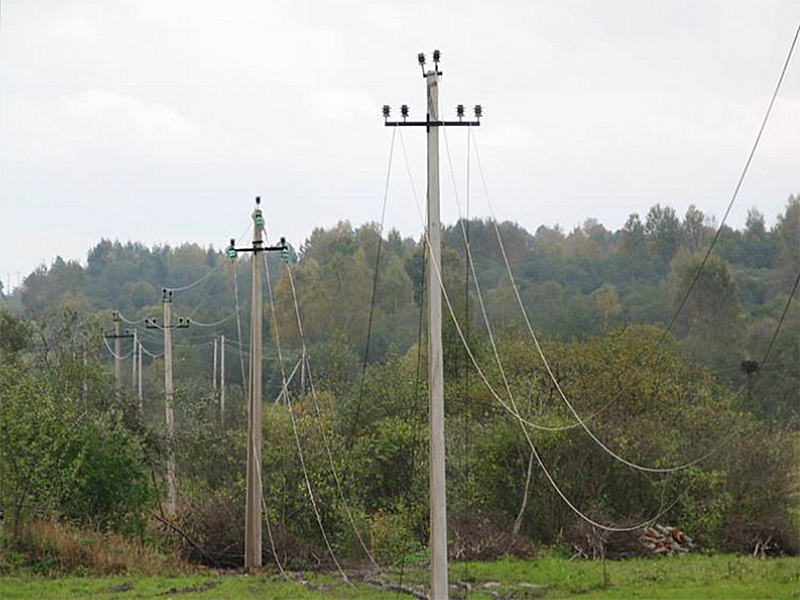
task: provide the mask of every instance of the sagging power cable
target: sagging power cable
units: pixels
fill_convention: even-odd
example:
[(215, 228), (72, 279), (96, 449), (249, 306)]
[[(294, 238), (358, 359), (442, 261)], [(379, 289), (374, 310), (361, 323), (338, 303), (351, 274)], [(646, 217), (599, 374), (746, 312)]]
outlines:
[[(600, 529), (615, 532), (633, 531), (649, 525), (656, 521), (673, 506), (674, 502), (669, 506), (663, 508), (653, 517), (633, 526), (621, 527), (599, 523), (581, 511), (566, 495), (556, 482), (540, 455), (530, 435), (526, 422), (522, 417), (512, 398), (512, 406), (508, 406), (498, 395), (492, 394), (501, 404), (517, 421), (529, 446), (541, 469), (549, 483), (562, 500), (575, 514), (588, 523)], [(434, 261), (430, 261), (443, 297), (459, 337), (465, 341), (462, 329), (457, 319), (438, 267)], [(412, 185), (412, 192), (420, 219), (424, 227), (425, 221), (410, 168), (406, 159), (409, 178)], [(403, 136), (401, 130), (400, 137), (402, 147), (407, 158)], [(430, 243), (425, 229), (426, 243)], [(469, 354), (473, 356), (470, 349)]]

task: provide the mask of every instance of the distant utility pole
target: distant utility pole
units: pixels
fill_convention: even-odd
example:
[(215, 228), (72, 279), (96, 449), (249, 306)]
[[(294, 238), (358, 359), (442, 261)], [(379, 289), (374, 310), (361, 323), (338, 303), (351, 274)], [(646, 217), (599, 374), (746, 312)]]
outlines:
[(219, 373), (220, 389), (220, 394), (219, 398), (220, 406), (220, 418), (221, 424), (224, 428), (225, 406), (225, 337), (223, 333), (220, 339), (220, 369)]
[(132, 360), (132, 387), (135, 391), (137, 384), (137, 378), (138, 356), (138, 333), (136, 329), (133, 329), (133, 337)]
[(142, 384), (143, 380), (142, 376), (143, 356), (143, 347), (141, 342), (137, 342), (137, 353), (138, 351), (137, 360), (138, 390), (139, 413), (143, 415), (143, 386)]
[(408, 121), (409, 109), (407, 105), (401, 105), (402, 121), (389, 121), (390, 108), (387, 104), (382, 107), (386, 127), (425, 127), (427, 131), (427, 205), (429, 257), (432, 263), (427, 275), (429, 364), (430, 490), (431, 599), (436, 600), (445, 600), (449, 597), (447, 565), (447, 528), (443, 383), (443, 369), (440, 278), (441, 274), (441, 238), (439, 168), (439, 126), (479, 126), (483, 108), (477, 104), (474, 109), (476, 121), (464, 121), (464, 105), (457, 105), (457, 121), (439, 121), (438, 88), (442, 73), (439, 69), (440, 53), (437, 49), (433, 52), (434, 70), (425, 70), (425, 54), (419, 53), (418, 60), (427, 87), (427, 115), (425, 121)]
[(218, 341), (216, 337), (213, 341), (213, 355), (212, 378), (212, 384), (214, 393), (216, 396), (217, 386), (217, 377), (218, 355)]
[(254, 234), (252, 247), (236, 248), (234, 238), (226, 250), (228, 257), (233, 260), (239, 252), (252, 252), (252, 281), (249, 388), (248, 409), (247, 466), (245, 537), (245, 568), (249, 570), (262, 566), (262, 531), (261, 527), (262, 515), (262, 485), (260, 468), (262, 455), (261, 451), (262, 429), (262, 382), (261, 371), (262, 363), (263, 293), (261, 281), (261, 275), (264, 265), (262, 253), (268, 251), (276, 251), (285, 252), (287, 246), (284, 238), (281, 238), (280, 245), (266, 248), (263, 244), (264, 220), (260, 206), (260, 197), (256, 197), (256, 207), (252, 215), (254, 222)]
[(104, 334), (105, 339), (114, 339), (114, 363), (115, 385), (115, 394), (118, 401), (121, 399), (122, 387), (122, 362), (121, 339), (133, 338), (134, 334), (127, 330), (123, 334), (121, 328), (121, 318), (118, 311), (112, 311), (112, 318), (114, 325), (114, 334)]
[(163, 320), (162, 326), (158, 325), (154, 319), (145, 320), (146, 328), (163, 329), (164, 339), (165, 390), (165, 417), (167, 433), (167, 513), (173, 516), (176, 512), (177, 496), (174, 451), (174, 395), (172, 349), (172, 329), (189, 327), (190, 323), (188, 319), (179, 318), (177, 325), (172, 323), (171, 309), (173, 292), (165, 288), (162, 292)]

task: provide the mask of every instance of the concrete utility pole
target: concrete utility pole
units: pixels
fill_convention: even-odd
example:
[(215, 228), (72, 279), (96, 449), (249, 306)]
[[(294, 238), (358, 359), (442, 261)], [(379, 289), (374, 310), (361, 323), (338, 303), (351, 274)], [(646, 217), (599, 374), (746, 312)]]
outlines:
[(162, 296), (163, 316), (165, 380), (165, 417), (167, 432), (167, 511), (169, 515), (174, 515), (176, 511), (177, 495), (175, 475), (174, 440), (174, 396), (172, 350), (172, 327), (171, 318), (172, 292), (165, 289)]
[(121, 319), (118, 311), (114, 311), (112, 316), (114, 323), (114, 349), (115, 353), (114, 360), (115, 388), (117, 399), (119, 399), (121, 395), (122, 385), (122, 362), (121, 339)]
[(220, 343), (220, 395), (219, 399), (220, 403), (220, 415), (221, 423), (224, 428), (225, 406), (225, 336), (221, 334)]
[(128, 329), (122, 334), (121, 325), (121, 318), (118, 311), (112, 311), (112, 318), (114, 325), (114, 332), (111, 334), (104, 334), (105, 339), (114, 339), (114, 358), (115, 390), (115, 395), (118, 402), (121, 398), (122, 392), (122, 361), (121, 340), (127, 338), (131, 338), (135, 336)]
[(248, 407), (247, 497), (246, 517), (245, 565), (249, 569), (262, 566), (261, 504), (262, 484), (260, 468), (262, 456), (262, 362), (263, 292), (261, 282), (261, 265), (263, 257), (258, 250), (262, 247), (263, 219), (261, 211), (258, 206), (253, 212), (254, 226), (252, 265), (252, 281), (249, 384), (250, 389)]
[(138, 333), (135, 328), (133, 332), (132, 365), (132, 387), (135, 391), (137, 384), (137, 378), (138, 356)]
[(216, 394), (217, 386), (217, 370), (218, 348), (218, 340), (215, 338), (213, 341), (213, 357), (212, 380), (212, 384), (214, 392)]
[(267, 247), (263, 245), (264, 220), (260, 205), (260, 197), (256, 197), (256, 207), (252, 215), (254, 223), (254, 234), (252, 248), (236, 248), (234, 239), (225, 251), (229, 258), (234, 259), (238, 252), (252, 252), (252, 282), (248, 416), (246, 503), (245, 528), (245, 568), (249, 571), (262, 565), (262, 484), (260, 468), (261, 464), (262, 418), (262, 379), (261, 374), (263, 347), (262, 333), (263, 325), (263, 293), (261, 281), (261, 273), (264, 266), (262, 253), (266, 251), (284, 251), (287, 247), (283, 237), (279, 246)]
[(137, 350), (138, 354), (137, 359), (138, 365), (137, 369), (138, 381), (138, 394), (139, 410), (140, 414), (143, 414), (143, 388), (142, 384), (143, 380), (142, 376), (143, 356), (143, 348), (141, 342), (137, 342)]
[(439, 126), (478, 126), (482, 110), (478, 104), (475, 108), (476, 121), (464, 121), (464, 105), (458, 105), (457, 110), (458, 121), (439, 121), (438, 87), (442, 74), (439, 69), (440, 53), (437, 49), (433, 54), (434, 69), (425, 71), (425, 55), (420, 53), (417, 58), (426, 81), (427, 97), (427, 115), (425, 121), (408, 121), (409, 110), (407, 105), (401, 105), (402, 121), (389, 122), (390, 108), (384, 104), (383, 111), (386, 126), (425, 126), (427, 130), (427, 235), (431, 265), (428, 270), (427, 285), (428, 313), (429, 420), (430, 436), (430, 478), (429, 487), (430, 501), (431, 599), (436, 600), (447, 600), (449, 596), (448, 582), (446, 489), (445, 468), (445, 434), (443, 388), (443, 368), (440, 279), (441, 275), (441, 241), (439, 163)]
[(189, 327), (189, 320), (180, 318), (177, 324), (173, 324), (171, 309), (173, 292), (165, 288), (162, 292), (163, 320), (162, 326), (158, 326), (154, 318), (144, 322), (147, 328), (163, 329), (164, 340), (163, 344), (165, 375), (165, 419), (167, 434), (167, 514), (172, 515), (176, 514), (177, 494), (174, 449), (174, 399), (172, 341), (172, 329)]

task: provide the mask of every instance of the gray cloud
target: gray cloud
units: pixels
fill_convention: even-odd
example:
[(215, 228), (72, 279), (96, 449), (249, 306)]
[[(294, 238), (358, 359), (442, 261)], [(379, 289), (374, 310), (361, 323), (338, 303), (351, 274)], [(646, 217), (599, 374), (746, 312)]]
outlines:
[[(0, 54), (0, 278), (61, 256), (80, 259), (101, 237), (175, 243), (190, 241), (222, 245), (247, 224), (253, 195), (264, 196), (270, 230), (299, 244), (313, 227), (347, 219), (357, 223), (378, 219), (390, 137), (379, 116), (380, 105), (408, 103), (414, 114), (423, 115), (424, 88), (415, 59), (416, 52), (441, 47), (443, 54), (442, 110), (449, 113), (457, 103), (483, 103), (487, 115), (477, 137), (497, 213), (532, 229), (542, 223), (571, 226), (593, 216), (613, 227), (658, 201), (683, 210), (691, 203), (721, 215), (756, 132), (800, 14), (799, 2), (472, 2), (446, 3), (350, 1), (314, 2), (77, 0), (3, 3)], [(789, 194), (800, 190), (800, 77), (795, 59), (731, 221), (739, 225), (753, 204), (774, 220)], [(410, 236), (420, 228), (398, 147), (395, 158), (388, 222)], [(418, 130), (404, 132), (418, 188), (424, 176), (424, 139)], [(456, 130), (447, 133), (463, 201), (465, 135)], [(444, 218), (457, 216), (448, 172), (443, 161)], [(477, 181), (473, 181), (472, 215), (487, 214)]]

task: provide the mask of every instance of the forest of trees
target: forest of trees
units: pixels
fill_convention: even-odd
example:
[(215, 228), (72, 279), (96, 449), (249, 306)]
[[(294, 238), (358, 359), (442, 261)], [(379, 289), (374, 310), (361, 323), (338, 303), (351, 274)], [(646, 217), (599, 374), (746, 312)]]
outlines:
[[(498, 226), (525, 307), (534, 328), (554, 340), (584, 339), (622, 327), (646, 324), (667, 326), (690, 284), (716, 229), (714, 221), (693, 205), (681, 219), (670, 206), (654, 205), (643, 218), (633, 213), (619, 231), (610, 231), (593, 218), (569, 232), (541, 225), (533, 234), (509, 221)], [(373, 223), (354, 228), (346, 221), (328, 230), (316, 229), (292, 257), (307, 339), (323, 365), (336, 347), (339, 361), (351, 366), (336, 375), (351, 383), (365, 349), (373, 283), (376, 293), (369, 353), (370, 363), (405, 353), (417, 340), (422, 280), (422, 243), (391, 231), (383, 241), (377, 282), (373, 282), (380, 229)], [(800, 197), (791, 196), (776, 223), (768, 225), (759, 210), (750, 208), (744, 229), (722, 228), (715, 248), (671, 330), (688, 354), (731, 384), (742, 383), (741, 361), (760, 359), (777, 324), (800, 265)], [(89, 252), (85, 265), (59, 258), (29, 274), (7, 305), (29, 320), (37, 320), (57, 309), (70, 308), (83, 318), (97, 314), (108, 328), (111, 309), (133, 320), (161, 314), (161, 290), (163, 286), (181, 287), (214, 270), (203, 284), (175, 295), (174, 312), (201, 322), (215, 322), (234, 311), (232, 272), (236, 268), (243, 322), (248, 323), (250, 266), (241, 261), (233, 268), (219, 250), (192, 245), (147, 247), (103, 240)], [(448, 227), (444, 233), (444, 282), (459, 318), (463, 320), (468, 302), (472, 336), (482, 336), (483, 324), (472, 282), (466, 296), (467, 267), (464, 248), (465, 228), (493, 330), (503, 335), (518, 336), (524, 324), (491, 222), (475, 220)], [(796, 408), (798, 382), (796, 337), (789, 333), (779, 338), (769, 372), (759, 376), (759, 384), (767, 387), (786, 377), (776, 393), (754, 408), (778, 415)], [(175, 343), (199, 346), (183, 355), (177, 378), (209, 379), (210, 330), (197, 328), (180, 332)], [(295, 350), (299, 349), (294, 316), (280, 259), (271, 255), (269, 261), (285, 343)], [(239, 341), (235, 319), (214, 330), (233, 342)], [(463, 361), (460, 343), (450, 327), (448, 357)], [(157, 354), (158, 336), (148, 330), (142, 335)], [(785, 331), (797, 331), (797, 311), (791, 310)], [(230, 361), (230, 381), (241, 381), (241, 374)], [(265, 341), (269, 336), (270, 310), (265, 311)], [(274, 363), (266, 366), (275, 377)]]
[[(784, 550), (796, 552), (797, 513), (790, 510), (794, 484), (786, 477), (798, 460), (791, 441), (798, 431), (798, 300), (784, 313), (800, 269), (800, 197), (791, 196), (775, 224), (751, 208), (743, 230), (724, 227), (698, 278), (698, 269), (718, 228), (694, 205), (681, 217), (669, 206), (654, 205), (643, 218), (633, 213), (619, 231), (609, 231), (594, 218), (570, 231), (542, 225), (532, 233), (513, 223), (499, 223), (499, 231), (522, 303), (561, 385), (604, 440), (631, 461), (668, 467), (712, 452), (723, 439), (729, 447), (688, 470), (657, 478), (629, 471), (598, 450), (579, 428), (535, 436), (568, 496), (599, 520), (636, 519), (658, 513), (666, 494), (676, 501), (669, 515), (710, 548), (748, 549), (747, 527), (782, 535)], [(173, 314), (204, 324), (226, 319), (240, 306), (239, 316), (214, 327), (194, 325), (174, 333), (178, 423), (177, 448), (181, 504), (179, 523), (204, 550), (184, 545), (185, 554), (197, 560), (236, 565), (240, 558), (245, 420), (242, 385), (247, 354), (250, 287), (250, 261), (230, 261), (220, 250), (188, 244), (172, 248), (102, 240), (89, 253), (85, 264), (60, 259), (31, 273), (11, 296), (4, 296), (0, 322), (2, 397), (0, 420), (0, 503), (19, 522), (41, 515), (128, 532), (141, 532), (159, 497), (164, 446), (162, 332), (137, 326), (144, 346), (157, 358), (145, 357), (145, 412), (140, 415), (131, 389), (118, 399), (112, 392), (111, 359), (102, 341), (115, 309), (130, 321), (161, 316), (161, 288), (200, 284), (174, 293)], [(295, 378), (291, 386), (308, 467), (337, 549), (358, 555), (318, 433), (327, 430), (357, 523), (378, 555), (398, 555), (426, 545), (425, 476), (425, 348), (423, 299), (424, 245), (393, 230), (382, 239), (379, 226), (344, 223), (315, 231), (291, 253), (290, 262), (318, 399)], [(455, 539), (517, 522), (527, 540), (555, 545), (575, 520), (538, 471), (525, 478), (532, 457), (518, 424), (504, 413), (476, 374), (446, 307), (444, 329), (450, 513)], [(474, 220), (445, 228), (442, 279), (457, 322), (491, 384), (516, 396), (526, 417), (560, 427), (572, 423), (533, 347), (492, 221)], [(275, 297), (275, 321), (270, 305), (265, 306), (265, 493), (284, 557), (305, 565), (320, 541), (293, 452), (293, 432), (284, 406), (271, 404), (281, 391), (281, 370), (274, 347), (278, 333), (290, 370), (302, 351), (291, 286), (281, 257), (269, 256), (268, 267)], [(223, 332), (227, 339), (228, 411), (222, 424), (211, 388), (212, 340)], [(495, 363), (479, 300), (483, 299), (505, 372)], [(468, 236), (478, 280), (472, 282), (463, 239)], [(755, 361), (759, 369), (745, 374), (742, 361)]]

